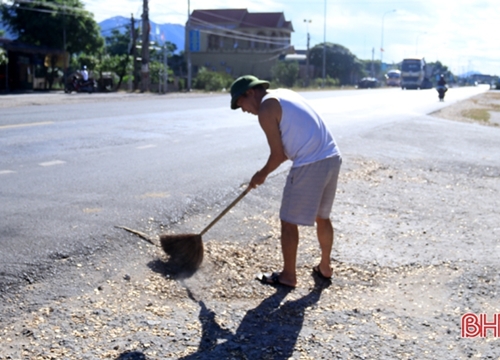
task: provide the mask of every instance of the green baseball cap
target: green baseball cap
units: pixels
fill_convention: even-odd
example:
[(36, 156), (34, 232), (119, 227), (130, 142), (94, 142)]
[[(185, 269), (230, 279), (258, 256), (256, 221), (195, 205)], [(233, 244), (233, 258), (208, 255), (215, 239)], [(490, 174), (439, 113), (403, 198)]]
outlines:
[(266, 89), (269, 88), (270, 83), (267, 81), (258, 79), (258, 78), (252, 75), (245, 75), (236, 79), (232, 84), (230, 89), (231, 95), (231, 109), (235, 110), (239, 108), (237, 104), (238, 98), (244, 94), (248, 90), (258, 85), (264, 85)]

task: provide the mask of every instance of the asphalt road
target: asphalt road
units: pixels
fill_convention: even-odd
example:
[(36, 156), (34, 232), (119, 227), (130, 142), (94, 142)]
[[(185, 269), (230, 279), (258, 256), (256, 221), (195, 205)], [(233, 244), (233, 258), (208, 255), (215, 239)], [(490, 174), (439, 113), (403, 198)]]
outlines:
[[(229, 110), (229, 95), (142, 96), (106, 97), (106, 94), (81, 95), (82, 103), (62, 94), (52, 95), (61, 98), (58, 104), (44, 105), (43, 95), (34, 95), (32, 104), (0, 108), (0, 285), (2, 289), (41, 277), (47, 264), (56, 259), (92, 252), (104, 246), (107, 235), (116, 231), (114, 224), (144, 229), (145, 224), (153, 224), (167, 227), (185, 217), (211, 207), (246, 182), (267, 159), (267, 144), (254, 116)], [(424, 154), (406, 138), (399, 137), (399, 129), (414, 125), (416, 131), (426, 131), (425, 115), (445, 106), (487, 90), (484, 86), (449, 90), (445, 103), (439, 103), (434, 90), (404, 91), (398, 89), (310, 92), (304, 94), (323, 115), (342, 150), (379, 156), (409, 157), (436, 156), (481, 156), (486, 164), (491, 160), (481, 144), (466, 144), (468, 137), (463, 137), (463, 144), (440, 144), (440, 138), (434, 126), (425, 141), (435, 144), (436, 154)], [(363, 137), (377, 138), (378, 129), (392, 127), (391, 139), (380, 139), (380, 146), (368, 150), (363, 143)], [(464, 146), (473, 146), (476, 152), (463, 151)], [(0, 101), (13, 101), (14, 97), (5, 95)], [(289, 166), (285, 163), (279, 171), (283, 171)]]

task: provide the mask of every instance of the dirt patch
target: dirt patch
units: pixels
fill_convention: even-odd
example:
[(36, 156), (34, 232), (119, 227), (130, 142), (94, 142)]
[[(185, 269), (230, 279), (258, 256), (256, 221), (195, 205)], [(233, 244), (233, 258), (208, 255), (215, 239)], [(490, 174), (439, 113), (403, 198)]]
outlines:
[[(325, 282), (313, 276), (311, 269), (318, 261), (318, 246), (313, 228), (302, 227), (298, 261), (298, 289), (292, 290), (262, 285), (254, 279), (256, 272), (278, 270), (281, 264), (277, 210), (285, 174), (278, 174), (257, 191), (252, 192), (207, 236), (205, 260), (199, 272), (187, 279), (176, 278), (168, 271), (168, 259), (158, 248), (125, 232), (117, 231), (107, 236), (112, 244), (129, 243), (136, 252), (123, 259), (98, 256), (82, 259), (66, 259), (65, 276), (30, 285), (2, 299), (0, 346), (0, 359), (349, 359), (376, 358), (420, 359), (499, 358), (498, 339), (462, 339), (460, 318), (466, 312), (494, 314), (500, 312), (497, 299), (500, 287), (497, 259), (491, 259), (488, 250), (496, 247), (499, 213), (496, 204), (499, 174), (434, 164), (431, 168), (417, 161), (379, 161), (346, 155), (333, 217), (336, 229), (332, 283)], [(197, 228), (219, 209), (214, 208), (185, 219), (167, 230), (154, 222), (143, 223), (152, 237), (159, 232), (180, 233)], [(76, 289), (78, 294), (61, 296), (57, 289)], [(230, 193), (225, 200), (230, 201), (234, 196)]]

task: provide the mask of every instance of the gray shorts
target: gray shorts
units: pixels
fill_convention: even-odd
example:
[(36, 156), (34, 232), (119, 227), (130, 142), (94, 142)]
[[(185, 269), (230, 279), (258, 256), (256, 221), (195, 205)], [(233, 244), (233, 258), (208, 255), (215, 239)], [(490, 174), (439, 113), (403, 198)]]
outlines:
[(280, 219), (293, 224), (310, 226), (314, 225), (316, 218), (326, 219), (329, 218), (336, 192), (338, 178), (342, 160), (341, 156), (336, 156), (313, 163), (291, 169), (288, 175), (284, 190), (280, 212)]

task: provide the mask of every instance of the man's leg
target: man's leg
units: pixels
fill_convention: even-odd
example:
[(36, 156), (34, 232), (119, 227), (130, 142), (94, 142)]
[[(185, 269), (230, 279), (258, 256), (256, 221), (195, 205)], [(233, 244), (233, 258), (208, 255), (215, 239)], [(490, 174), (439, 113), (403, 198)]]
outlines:
[(334, 230), (330, 219), (321, 219), (320, 217), (316, 218), (317, 228), (317, 235), (320, 246), (321, 252), (321, 260), (319, 265), (319, 269), (322, 275), (326, 277), (331, 277), (333, 273), (330, 264), (330, 259), (331, 253), (333, 246), (334, 234)]
[(281, 220), (281, 243), (284, 262), (284, 266), (279, 278), (282, 283), (292, 286), (296, 286), (297, 281), (296, 274), (296, 262), (298, 245), (299, 239), (298, 226), (294, 224)]

